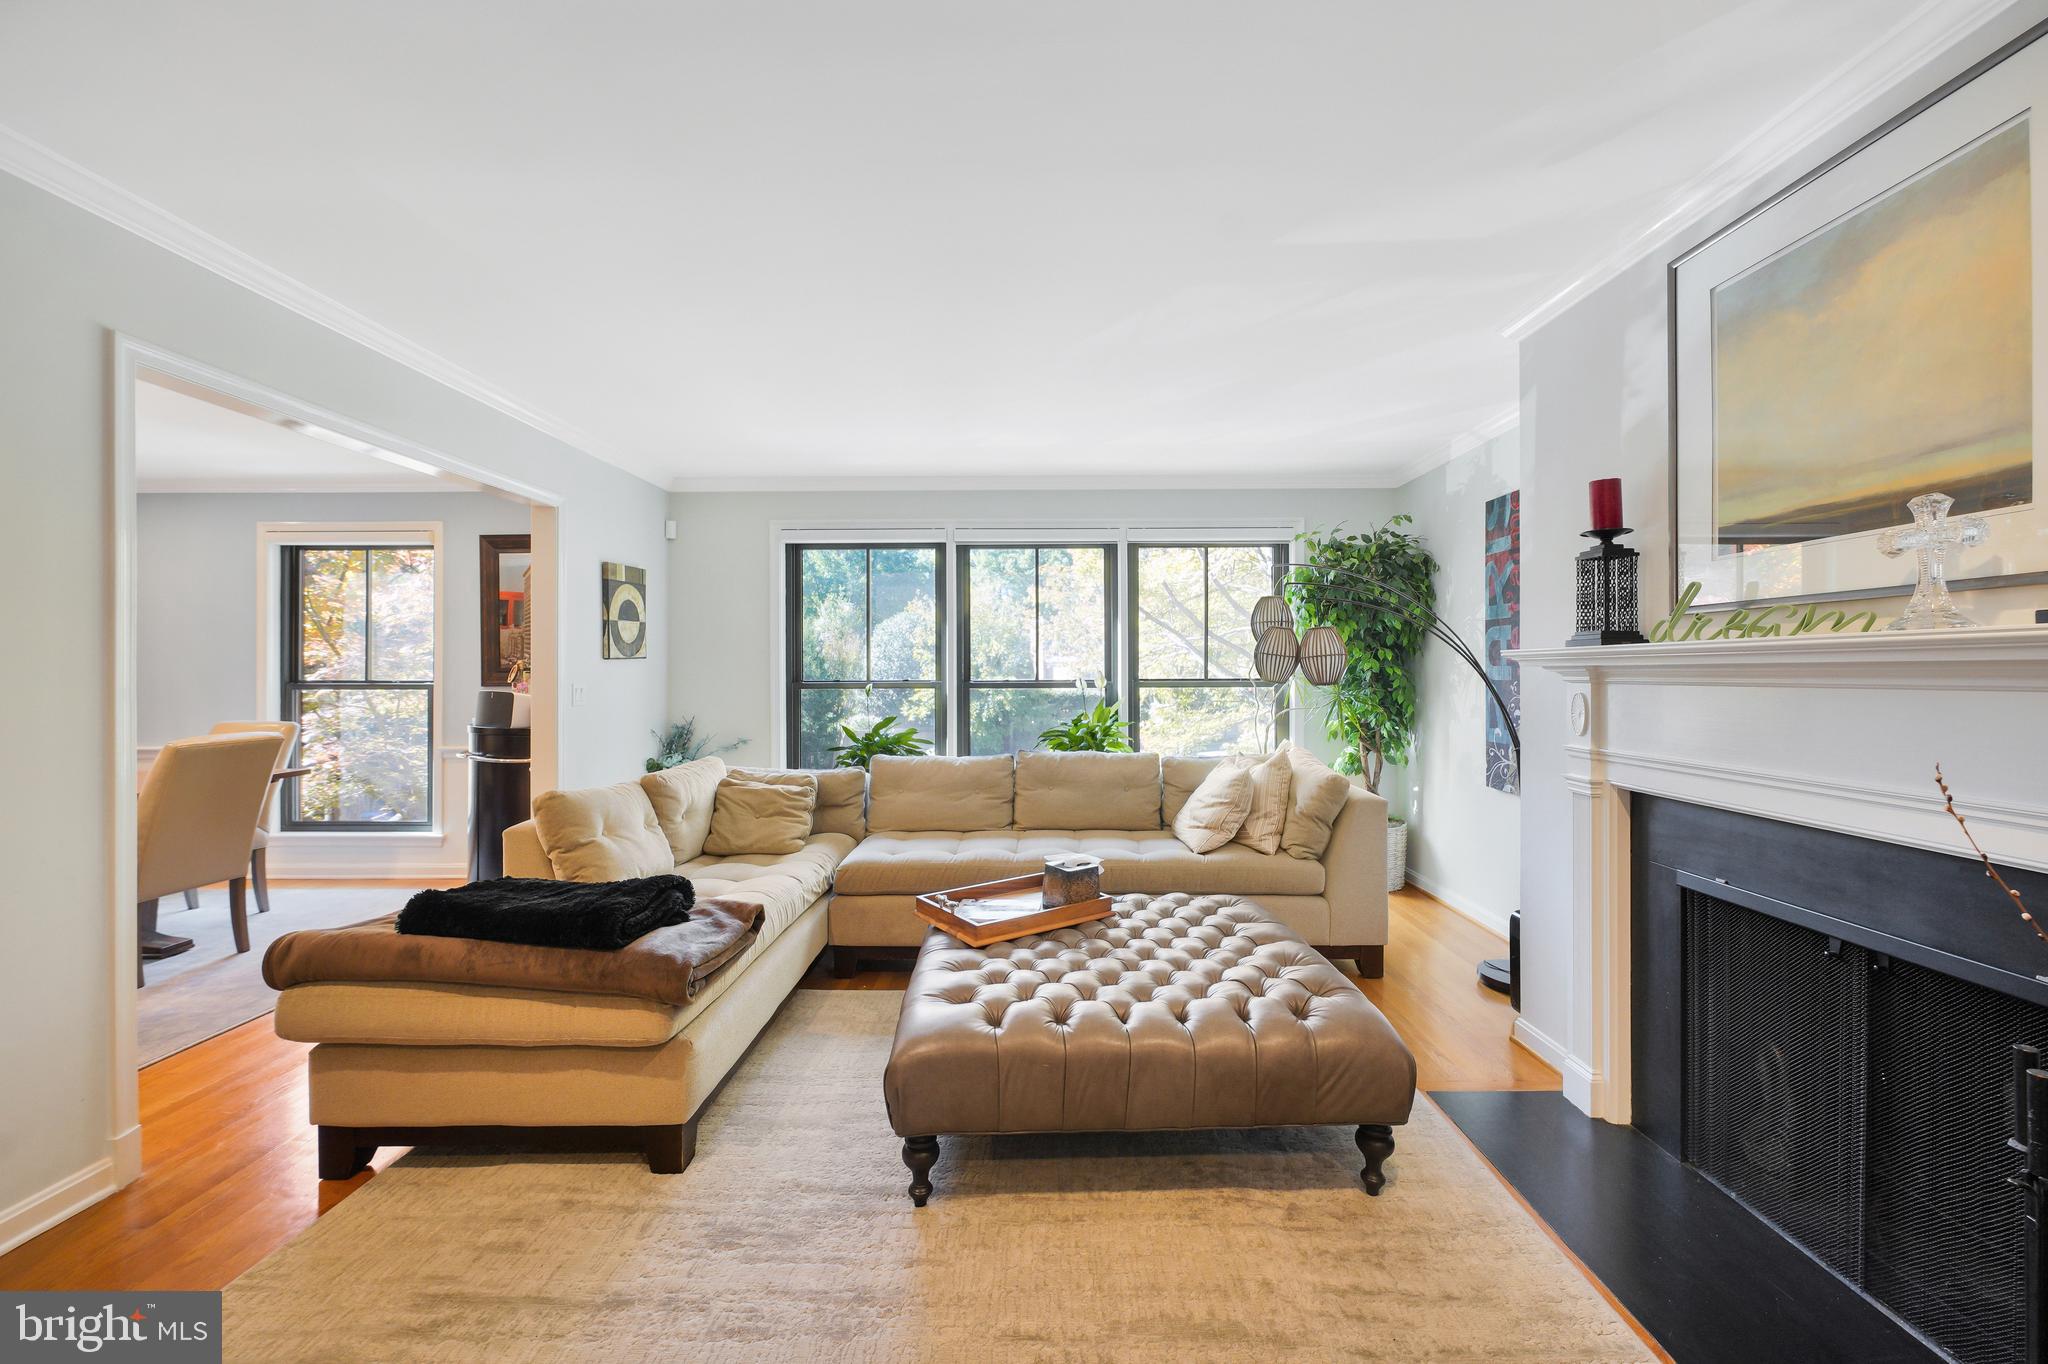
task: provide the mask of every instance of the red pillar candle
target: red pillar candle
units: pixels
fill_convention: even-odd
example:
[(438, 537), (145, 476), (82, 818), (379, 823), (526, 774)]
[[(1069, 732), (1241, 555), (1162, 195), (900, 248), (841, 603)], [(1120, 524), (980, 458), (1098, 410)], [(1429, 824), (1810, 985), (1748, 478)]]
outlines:
[(1592, 480), (1589, 484), (1589, 496), (1591, 516), (1591, 528), (1595, 530), (1618, 530), (1624, 528), (1621, 478), (1614, 477)]

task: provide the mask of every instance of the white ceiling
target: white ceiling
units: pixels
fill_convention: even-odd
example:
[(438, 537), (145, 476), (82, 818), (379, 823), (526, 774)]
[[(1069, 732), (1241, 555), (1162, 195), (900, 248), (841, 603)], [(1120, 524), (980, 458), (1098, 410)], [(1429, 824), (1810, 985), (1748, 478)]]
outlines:
[(420, 346), (606, 458), (663, 484), (933, 477), (1314, 483), (1382, 483), (1438, 459), (1460, 435), (1493, 428), (1517, 399), (1516, 354), (1502, 329), (1671, 208), (1674, 196), (1900, 25), (1959, 0), (1170, 0), (967, 5), (954, 0), (652, 5), (615, 0), (379, 0), (341, 5), (272, 0), (10, 0), (0, 12), (0, 122)]
[(359, 450), (347, 449), (231, 405), (144, 380), (135, 386), (135, 446), (137, 486), (140, 492), (366, 492), (463, 491), (473, 486), (443, 479)]

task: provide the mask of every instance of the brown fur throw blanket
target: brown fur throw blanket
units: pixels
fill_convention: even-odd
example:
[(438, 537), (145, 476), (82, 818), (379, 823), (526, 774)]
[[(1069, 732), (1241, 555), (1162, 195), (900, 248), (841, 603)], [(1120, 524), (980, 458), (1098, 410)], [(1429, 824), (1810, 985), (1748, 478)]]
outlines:
[(657, 929), (617, 950), (547, 947), (397, 932), (396, 915), (345, 928), (288, 932), (270, 945), (263, 963), (263, 979), (274, 989), (319, 982), (460, 984), (531, 990), (635, 996), (674, 1006), (685, 1005), (711, 976), (745, 952), (758, 936), (763, 922), (762, 906), (750, 901), (709, 897), (696, 903), (685, 922)]
[(684, 922), (694, 901), (694, 889), (687, 879), (671, 874), (601, 883), (577, 883), (534, 878), (499, 878), (448, 889), (424, 889), (413, 896), (397, 916), (396, 932), (556, 947), (615, 951), (652, 931)]

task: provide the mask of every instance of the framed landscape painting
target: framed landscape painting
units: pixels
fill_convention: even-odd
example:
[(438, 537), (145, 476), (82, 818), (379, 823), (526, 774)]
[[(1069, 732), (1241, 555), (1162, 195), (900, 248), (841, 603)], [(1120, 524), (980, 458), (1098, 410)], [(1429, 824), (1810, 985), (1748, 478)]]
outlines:
[(1989, 538), (1951, 564), (1951, 586), (1968, 588), (2048, 576), (2048, 464), (2034, 438), (2034, 414), (2047, 406), (2043, 243), (2048, 243), (2048, 166), (2029, 111), (2048, 90), (2048, 42), (2040, 42), (1973, 76), (1696, 247), (1672, 265), (1676, 583), (1700, 582), (1700, 604), (1906, 594), (1916, 578), (1913, 557), (1885, 558), (1875, 544), (1884, 529), (1912, 523), (1907, 501), (1929, 491), (1953, 497), (1952, 515), (1984, 515)]

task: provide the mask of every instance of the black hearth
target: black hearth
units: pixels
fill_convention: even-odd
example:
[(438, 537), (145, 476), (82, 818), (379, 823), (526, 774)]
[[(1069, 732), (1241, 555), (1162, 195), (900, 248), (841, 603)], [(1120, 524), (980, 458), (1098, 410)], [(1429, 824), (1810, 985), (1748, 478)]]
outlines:
[[(2048, 953), (1969, 860), (1640, 796), (1633, 800), (1636, 1125), (1850, 1284), (1963, 1364), (2020, 1364), (2027, 1359), (2024, 1196), (2008, 1182), (2021, 1160), (2005, 1143), (2013, 1130), (2013, 1046), (2048, 1046)], [(2021, 891), (2048, 907), (2048, 877), (2019, 876)]]

